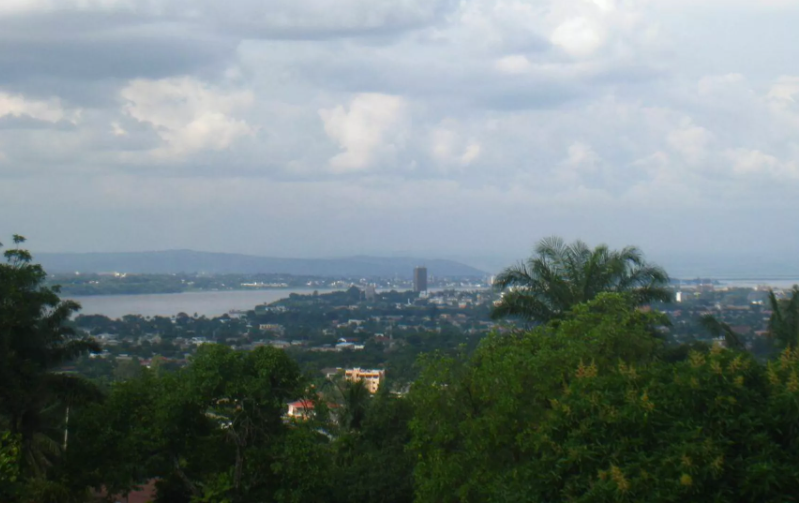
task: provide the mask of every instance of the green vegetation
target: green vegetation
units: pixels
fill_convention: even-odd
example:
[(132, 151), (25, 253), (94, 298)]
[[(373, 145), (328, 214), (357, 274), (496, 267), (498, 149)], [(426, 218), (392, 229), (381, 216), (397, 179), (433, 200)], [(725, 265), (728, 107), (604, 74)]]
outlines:
[(631, 302), (640, 305), (654, 301), (671, 301), (673, 295), (667, 288), (669, 277), (663, 269), (645, 262), (642, 253), (634, 247), (626, 247), (620, 251), (611, 250), (605, 245), (601, 245), (592, 250), (580, 240), (568, 245), (557, 237), (551, 237), (541, 241), (536, 248), (536, 255), (524, 262), (503, 271), (495, 281), (495, 285), (506, 292), (492, 314), (497, 318), (512, 316), (540, 323), (549, 322), (565, 314), (575, 305), (589, 301), (602, 292), (614, 292), (629, 293)]
[(634, 501), (657, 502), (684, 501), (794, 501), (797, 468), (792, 455), (799, 436), (795, 423), (799, 418), (799, 353), (789, 348), (776, 360), (761, 366), (747, 354), (715, 347), (705, 352), (690, 351), (687, 358), (673, 363), (662, 359), (662, 344), (647, 331), (653, 314), (633, 310), (621, 294), (603, 294), (593, 301), (577, 307), (560, 325), (549, 325), (518, 336), (491, 336), (465, 364), (451, 359), (431, 359), (411, 394), (415, 412), (412, 448), (421, 457), (415, 471), (417, 498), (421, 501)]
[(770, 328), (773, 333), (774, 340), (784, 347), (791, 346), (795, 348), (799, 348), (799, 287), (795, 286), (791, 292), (791, 297), (780, 301), (771, 290), (769, 293), (769, 301), (772, 314), (769, 323)]
[[(173, 360), (151, 359), (147, 367), (128, 357), (109, 369), (101, 359), (89, 360), (97, 386), (75, 374), (53, 372), (82, 353), (99, 351), (95, 342), (82, 337), (67, 318), (78, 307), (59, 299), (58, 290), (43, 285), (44, 273), (22, 249), (10, 249), (0, 270), (0, 499), (10, 501), (82, 501), (123, 497), (144, 485), (153, 485), (157, 501), (512, 501), (658, 501), (797, 501), (799, 466), (794, 455), (799, 447), (799, 350), (795, 348), (797, 290), (784, 300), (771, 293), (769, 325), (776, 352), (764, 360), (745, 351), (747, 339), (721, 318), (704, 321), (714, 336), (724, 336), (728, 348), (665, 339), (658, 333), (669, 324), (666, 313), (639, 306), (651, 296), (615, 283), (587, 291), (573, 284), (584, 277), (564, 274), (547, 284), (572, 293), (571, 302), (552, 293), (538, 293), (536, 300), (565, 300), (545, 323), (530, 329), (497, 328), (472, 346), (452, 341), (438, 351), (429, 339), (407, 394), (393, 393), (386, 383), (372, 396), (361, 382), (349, 383), (340, 375), (324, 380), (303, 371), (304, 353), (266, 345), (237, 349), (221, 343), (202, 343), (181, 367)], [(156, 326), (163, 342), (178, 341), (175, 331), (257, 331), (223, 317), (216, 321), (182, 315), (174, 320), (130, 317), (120, 322), (100, 317), (82, 321), (99, 329), (112, 325), (145, 336)], [(330, 296), (293, 297), (280, 306), (303, 307), (318, 320), (348, 321), (359, 317), (359, 291), (351, 290)], [(423, 303), (400, 304), (387, 297), (381, 310), (404, 310), (423, 327), (444, 316)], [(293, 310), (276, 306), (260, 310), (265, 325), (285, 323)], [(616, 253), (577, 245), (561, 250), (569, 255), (587, 251), (597, 266)], [(357, 354), (353, 350), (334, 354), (339, 362)], [(364, 347), (360, 360), (380, 356)], [(301, 411), (288, 416), (288, 404)], [(367, 322), (352, 323), (352, 332)], [(413, 334), (402, 336), (407, 347)]]
[[(4, 438), (4, 445), (17, 444), (24, 470), (33, 482), (32, 489), (49, 489), (46, 483), (56, 459), (66, 445), (66, 439), (61, 443), (62, 429), (70, 408), (79, 406), (98, 399), (99, 393), (93, 384), (80, 377), (54, 373), (54, 369), (88, 351), (98, 351), (99, 347), (93, 340), (77, 337), (75, 331), (66, 324), (69, 316), (80, 307), (74, 302), (60, 300), (57, 287), (44, 287), (45, 273), (40, 266), (32, 263), (30, 254), (23, 249), (13, 248), (4, 252), (5, 263), (0, 264), (0, 430), (8, 432), (11, 438)], [(14, 245), (18, 246), (24, 242), (23, 236), (13, 236)]]

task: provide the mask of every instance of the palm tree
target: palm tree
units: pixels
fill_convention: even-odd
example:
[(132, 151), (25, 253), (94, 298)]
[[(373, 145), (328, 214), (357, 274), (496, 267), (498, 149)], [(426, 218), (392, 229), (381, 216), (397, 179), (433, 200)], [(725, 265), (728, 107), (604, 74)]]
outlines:
[(576, 305), (591, 300), (603, 292), (626, 292), (637, 306), (653, 301), (671, 301), (673, 294), (667, 287), (669, 277), (662, 268), (645, 262), (641, 251), (634, 247), (626, 247), (618, 252), (603, 244), (592, 250), (581, 240), (567, 245), (560, 237), (550, 237), (540, 241), (535, 250), (536, 255), (499, 273), (494, 285), (504, 291), (501, 299), (495, 306), (492, 314), (493, 318), (519, 317), (532, 322), (545, 323), (560, 317)]
[(799, 286), (794, 286), (791, 292), (791, 297), (780, 301), (771, 289), (769, 292), (769, 300), (772, 313), (769, 322), (769, 330), (773, 339), (782, 347), (792, 347), (796, 348), (799, 344)]
[[(45, 286), (46, 274), (40, 265), (32, 264), (30, 254), (24, 250), (16, 248), (4, 251), (5, 263), (0, 263), (0, 426), (21, 438), (23, 456), (28, 473), (39, 476), (43, 474), (63, 448), (60, 442), (65, 424), (66, 408), (99, 397), (99, 391), (89, 382), (78, 377), (55, 373), (58, 367), (87, 351), (100, 349), (93, 340), (78, 338), (74, 329), (67, 325), (70, 315), (81, 307), (76, 302), (59, 300), (58, 289)], [(18, 245), (25, 241), (23, 237), (14, 236), (14, 244)]]
[(715, 337), (723, 337), (726, 347), (730, 349), (741, 350), (745, 349), (742, 336), (735, 332), (729, 324), (719, 320), (714, 316), (710, 314), (706, 314), (700, 317), (700, 324), (710, 333)]

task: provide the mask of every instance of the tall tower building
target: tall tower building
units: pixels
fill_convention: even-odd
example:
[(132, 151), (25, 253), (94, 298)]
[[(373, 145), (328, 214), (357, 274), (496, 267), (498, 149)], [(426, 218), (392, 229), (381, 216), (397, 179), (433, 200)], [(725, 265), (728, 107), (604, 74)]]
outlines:
[(413, 284), (413, 288), (415, 292), (426, 292), (428, 288), (427, 283), (427, 271), (426, 267), (416, 267), (414, 270)]

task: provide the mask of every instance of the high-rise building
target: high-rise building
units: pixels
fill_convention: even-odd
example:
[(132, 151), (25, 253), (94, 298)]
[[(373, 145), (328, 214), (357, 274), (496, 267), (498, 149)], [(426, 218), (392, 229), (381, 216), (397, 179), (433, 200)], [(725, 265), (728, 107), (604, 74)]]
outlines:
[(426, 292), (428, 288), (427, 285), (427, 271), (426, 267), (417, 267), (414, 269), (413, 288), (415, 292)]

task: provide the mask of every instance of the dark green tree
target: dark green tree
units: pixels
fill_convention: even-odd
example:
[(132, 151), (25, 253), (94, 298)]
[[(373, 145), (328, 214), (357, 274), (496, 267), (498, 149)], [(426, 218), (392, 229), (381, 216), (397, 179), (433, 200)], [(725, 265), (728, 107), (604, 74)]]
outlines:
[(796, 424), (799, 414), (796, 405), (799, 382), (796, 378), (799, 354), (789, 351), (764, 368), (749, 355), (716, 347), (707, 352), (691, 352), (688, 359), (675, 363), (654, 362), (636, 367), (621, 361), (615, 366), (591, 370), (584, 368), (569, 385), (568, 392), (552, 399), (553, 408), (536, 423), (517, 434), (520, 446), (527, 448), (536, 455), (518, 465), (492, 498), (497, 501), (580, 502), (787, 502), (797, 501), (795, 450), (799, 441)]
[(337, 413), (338, 420), (340, 427), (345, 433), (356, 431), (361, 429), (365, 419), (370, 400), (370, 394), (365, 384), (361, 381), (349, 382), (351, 381), (344, 381), (341, 386), (341, 403)]
[(72, 480), (86, 486), (104, 486), (109, 494), (124, 494), (150, 479), (158, 478), (159, 499), (171, 501), (271, 501), (285, 499), (316, 500), (324, 484), (308, 481), (324, 467), (328, 437), (316, 431), (314, 424), (288, 423), (283, 419), (287, 402), (303, 396), (306, 387), (297, 365), (283, 351), (264, 346), (250, 352), (236, 351), (220, 344), (207, 344), (200, 347), (187, 367), (174, 373), (144, 370), (139, 378), (114, 384), (106, 402), (84, 411), (74, 429), (74, 448), (69, 456), (74, 470)]
[(795, 452), (799, 446), (799, 351), (788, 346), (779, 357), (763, 366), (746, 353), (717, 346), (702, 351), (690, 350), (685, 359), (664, 362), (658, 349), (664, 345), (647, 330), (660, 315), (638, 311), (619, 295), (606, 293), (591, 302), (579, 305), (556, 324), (540, 326), (524, 334), (489, 336), (469, 360), (430, 358), (410, 393), (414, 408), (411, 449), (416, 458), (416, 498), (421, 501), (586, 502), (784, 502), (797, 500)]
[(654, 301), (670, 301), (673, 295), (667, 287), (669, 278), (664, 269), (646, 262), (641, 251), (634, 247), (626, 247), (618, 252), (603, 244), (591, 249), (580, 240), (568, 245), (559, 237), (551, 237), (543, 240), (536, 247), (536, 255), (500, 273), (494, 282), (497, 288), (505, 291), (492, 313), (493, 318), (518, 317), (531, 322), (545, 323), (562, 316), (578, 304), (590, 301), (603, 292), (627, 293), (635, 306)]
[(0, 432), (0, 501), (9, 502), (18, 501), (20, 497), (20, 461), (21, 463), (19, 437), (13, 435), (7, 431), (5, 432)]
[(742, 337), (734, 331), (730, 325), (724, 322), (719, 320), (714, 316), (710, 314), (706, 314), (700, 317), (700, 324), (710, 333), (715, 337), (723, 337), (726, 346), (731, 349), (742, 350), (744, 349), (744, 345)]
[(412, 417), (411, 403), (405, 398), (392, 395), (387, 388), (381, 388), (367, 403), (362, 424), (359, 428), (342, 435), (333, 444), (335, 454), (332, 469), (336, 485), (328, 500), (339, 502), (413, 502), (413, 471), (415, 459), (407, 447), (411, 437), (409, 423)]
[(81, 307), (75, 301), (61, 301), (58, 286), (49, 287), (45, 285), (46, 274), (40, 265), (32, 263), (32, 255), (19, 247), (25, 239), (15, 234), (13, 240), (15, 247), (4, 251), (5, 262), (0, 264), (0, 426), (19, 438), (21, 446), (23, 472), (25, 476), (44, 477), (66, 446), (67, 441), (64, 435), (69, 408), (97, 399), (100, 393), (91, 383), (79, 377), (56, 373), (59, 367), (88, 351), (100, 351), (96, 341), (79, 337), (68, 323), (70, 316)]
[(799, 347), (799, 286), (794, 286), (790, 293), (790, 297), (786, 299), (781, 300), (777, 298), (773, 291), (769, 290), (769, 300), (772, 313), (769, 322), (769, 330), (774, 341), (782, 347), (791, 347), (795, 348)]
[(504, 501), (502, 488), (523, 462), (536, 457), (536, 450), (521, 443), (520, 434), (535, 428), (553, 407), (552, 400), (562, 395), (581, 370), (606, 369), (622, 360), (637, 364), (652, 361), (663, 343), (651, 335), (650, 327), (662, 323), (665, 316), (655, 312), (643, 312), (635, 309), (625, 295), (605, 292), (592, 301), (574, 307), (569, 317), (522, 334), (493, 334), (483, 340), (473, 355), (467, 359), (435, 356), (426, 357), (420, 377), (411, 389), (410, 396), (415, 411), (411, 426), (413, 437), (410, 449), (417, 458), (415, 470), (416, 498), (421, 501)]

